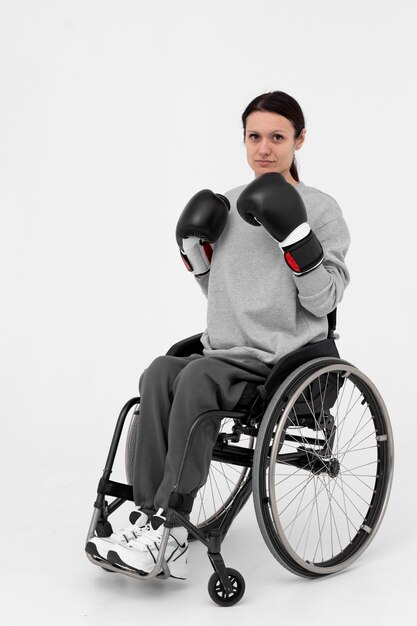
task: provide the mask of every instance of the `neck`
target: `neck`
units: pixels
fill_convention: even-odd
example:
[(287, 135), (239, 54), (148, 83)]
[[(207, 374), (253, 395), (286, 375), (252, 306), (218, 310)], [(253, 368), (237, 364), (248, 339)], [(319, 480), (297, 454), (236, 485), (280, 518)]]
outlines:
[[(285, 179), (287, 182), (294, 186), (296, 186), (298, 182), (293, 178), (289, 172), (289, 170), (285, 171), (287, 172), (279, 172)], [(263, 175), (263, 173), (257, 173), (259, 174), (255, 174), (255, 178), (256, 178)]]

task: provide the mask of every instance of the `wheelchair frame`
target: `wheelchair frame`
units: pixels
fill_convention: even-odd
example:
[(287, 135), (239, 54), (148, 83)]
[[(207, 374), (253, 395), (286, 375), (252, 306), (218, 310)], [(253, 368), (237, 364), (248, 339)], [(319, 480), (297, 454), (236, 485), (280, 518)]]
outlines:
[[(336, 309), (327, 316), (329, 327), (327, 339), (305, 345), (280, 359), (274, 366), (264, 384), (258, 387), (258, 395), (251, 402), (250, 407), (231, 411), (215, 410), (206, 411), (198, 416), (190, 428), (177, 480), (171, 495), (158, 558), (151, 572), (144, 574), (102, 561), (97, 554), (86, 553), (89, 560), (107, 570), (117, 572), (141, 580), (170, 577), (169, 567), (164, 557), (171, 528), (178, 522), (188, 530), (190, 537), (198, 540), (205, 545), (214, 572), (209, 581), (209, 594), (214, 601), (223, 606), (229, 606), (239, 601), (244, 594), (245, 584), (242, 575), (234, 569), (226, 567), (221, 554), (221, 544), (233, 521), (252, 493), (252, 468), (256, 450), (226, 446), (221, 432), (213, 449), (213, 459), (250, 468), (248, 474), (229, 507), (222, 514), (219, 519), (212, 520), (203, 530), (192, 523), (187, 516), (193, 506), (188, 495), (178, 493), (178, 486), (191, 444), (197, 428), (206, 418), (231, 418), (247, 433), (257, 436), (266, 409), (277, 392), (293, 374), (309, 363), (316, 364), (335, 360), (356, 371), (348, 362), (341, 360), (336, 345)], [(94, 510), (87, 536), (87, 543), (94, 535), (109, 536), (112, 530), (108, 517), (126, 501), (133, 501), (133, 490), (131, 485), (112, 481), (110, 477), (123, 428), (127, 416), (132, 408), (140, 403), (140, 397), (133, 397), (123, 407), (117, 421), (103, 473), (98, 485)], [(392, 435), (388, 415), (379, 394), (379, 404), (382, 408), (385, 432), (379, 438), (380, 445), (387, 445), (386, 479), (383, 485), (383, 501), (379, 505), (376, 523), (370, 531), (363, 523), (363, 528), (369, 535), (359, 545), (357, 552), (363, 551), (376, 532), (384, 514), (391, 488), (393, 457)], [(265, 535), (265, 530), (271, 523), (257, 505), (257, 520), (262, 522), (261, 531), (271, 552), (285, 567), (302, 576), (313, 577), (327, 575), (341, 569), (340, 565), (321, 572), (319, 567), (306, 572), (297, 563), (297, 557), (288, 563), (287, 556), (283, 559), (275, 553), (276, 549), (271, 539)], [(202, 352), (201, 333), (176, 342), (168, 351), (167, 355), (181, 356)], [(322, 461), (315, 473), (329, 472), (329, 463)], [(369, 380), (364, 377), (370, 384), (374, 395), (379, 393)], [(109, 504), (105, 496), (115, 497)], [(267, 494), (261, 494), (261, 498), (268, 499)], [(270, 455), (271, 445), (265, 454)], [(257, 484), (256, 491), (261, 489)]]

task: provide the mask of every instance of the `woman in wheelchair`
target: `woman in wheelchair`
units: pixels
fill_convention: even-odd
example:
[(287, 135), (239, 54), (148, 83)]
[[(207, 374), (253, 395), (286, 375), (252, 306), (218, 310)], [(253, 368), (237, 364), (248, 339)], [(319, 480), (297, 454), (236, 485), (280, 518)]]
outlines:
[[(221, 605), (238, 602), (245, 588), (241, 574), (224, 566), (219, 547), (232, 521), (253, 490), (259, 527), (271, 552), (285, 567), (302, 576), (315, 577), (339, 571), (367, 546), (382, 518), (391, 486), (392, 438), (386, 409), (374, 385), (352, 365), (340, 359), (334, 342), (335, 312), (350, 278), (345, 259), (351, 239), (340, 207), (332, 197), (300, 181), (294, 156), (303, 144), (306, 132), (301, 106), (288, 94), (277, 91), (258, 95), (241, 115), (247, 160), (255, 175), (254, 180), (220, 195), (205, 189), (193, 195), (179, 217), (175, 235), (183, 262), (207, 298), (207, 329), (201, 334), (176, 343), (165, 355), (159, 356), (143, 371), (139, 383), (140, 396), (124, 406), (101, 483), (86, 547), (89, 559), (107, 569), (138, 577), (167, 576), (183, 579), (187, 576), (188, 540), (194, 537), (205, 543), (215, 572), (209, 582), (210, 596)], [(129, 429), (126, 460), (129, 487), (108, 480), (125, 415), (134, 405), (136, 409)], [(113, 533), (107, 515), (128, 499), (136, 504), (126, 528)], [(109, 506), (106, 495), (117, 496)]]

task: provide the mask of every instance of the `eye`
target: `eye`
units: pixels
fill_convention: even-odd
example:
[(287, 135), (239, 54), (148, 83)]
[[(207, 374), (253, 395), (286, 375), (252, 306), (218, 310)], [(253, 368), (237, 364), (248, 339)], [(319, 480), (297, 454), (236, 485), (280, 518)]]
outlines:
[[(249, 133), (248, 137), (252, 139), (252, 138), (256, 139), (260, 136), (256, 133)], [(283, 139), (284, 137), (279, 134), (275, 134), (273, 135), (274, 139), (276, 137), (281, 138)]]

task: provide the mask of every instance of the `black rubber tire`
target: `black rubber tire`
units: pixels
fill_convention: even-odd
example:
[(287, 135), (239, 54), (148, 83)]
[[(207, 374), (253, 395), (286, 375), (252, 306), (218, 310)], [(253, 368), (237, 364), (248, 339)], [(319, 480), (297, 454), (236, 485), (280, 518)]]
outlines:
[(245, 582), (243, 576), (236, 570), (232, 568), (226, 568), (227, 574), (234, 588), (233, 594), (226, 594), (219, 578), (218, 574), (215, 571), (210, 578), (208, 584), (209, 595), (214, 602), (221, 606), (232, 606), (239, 602), (243, 596), (245, 591)]

